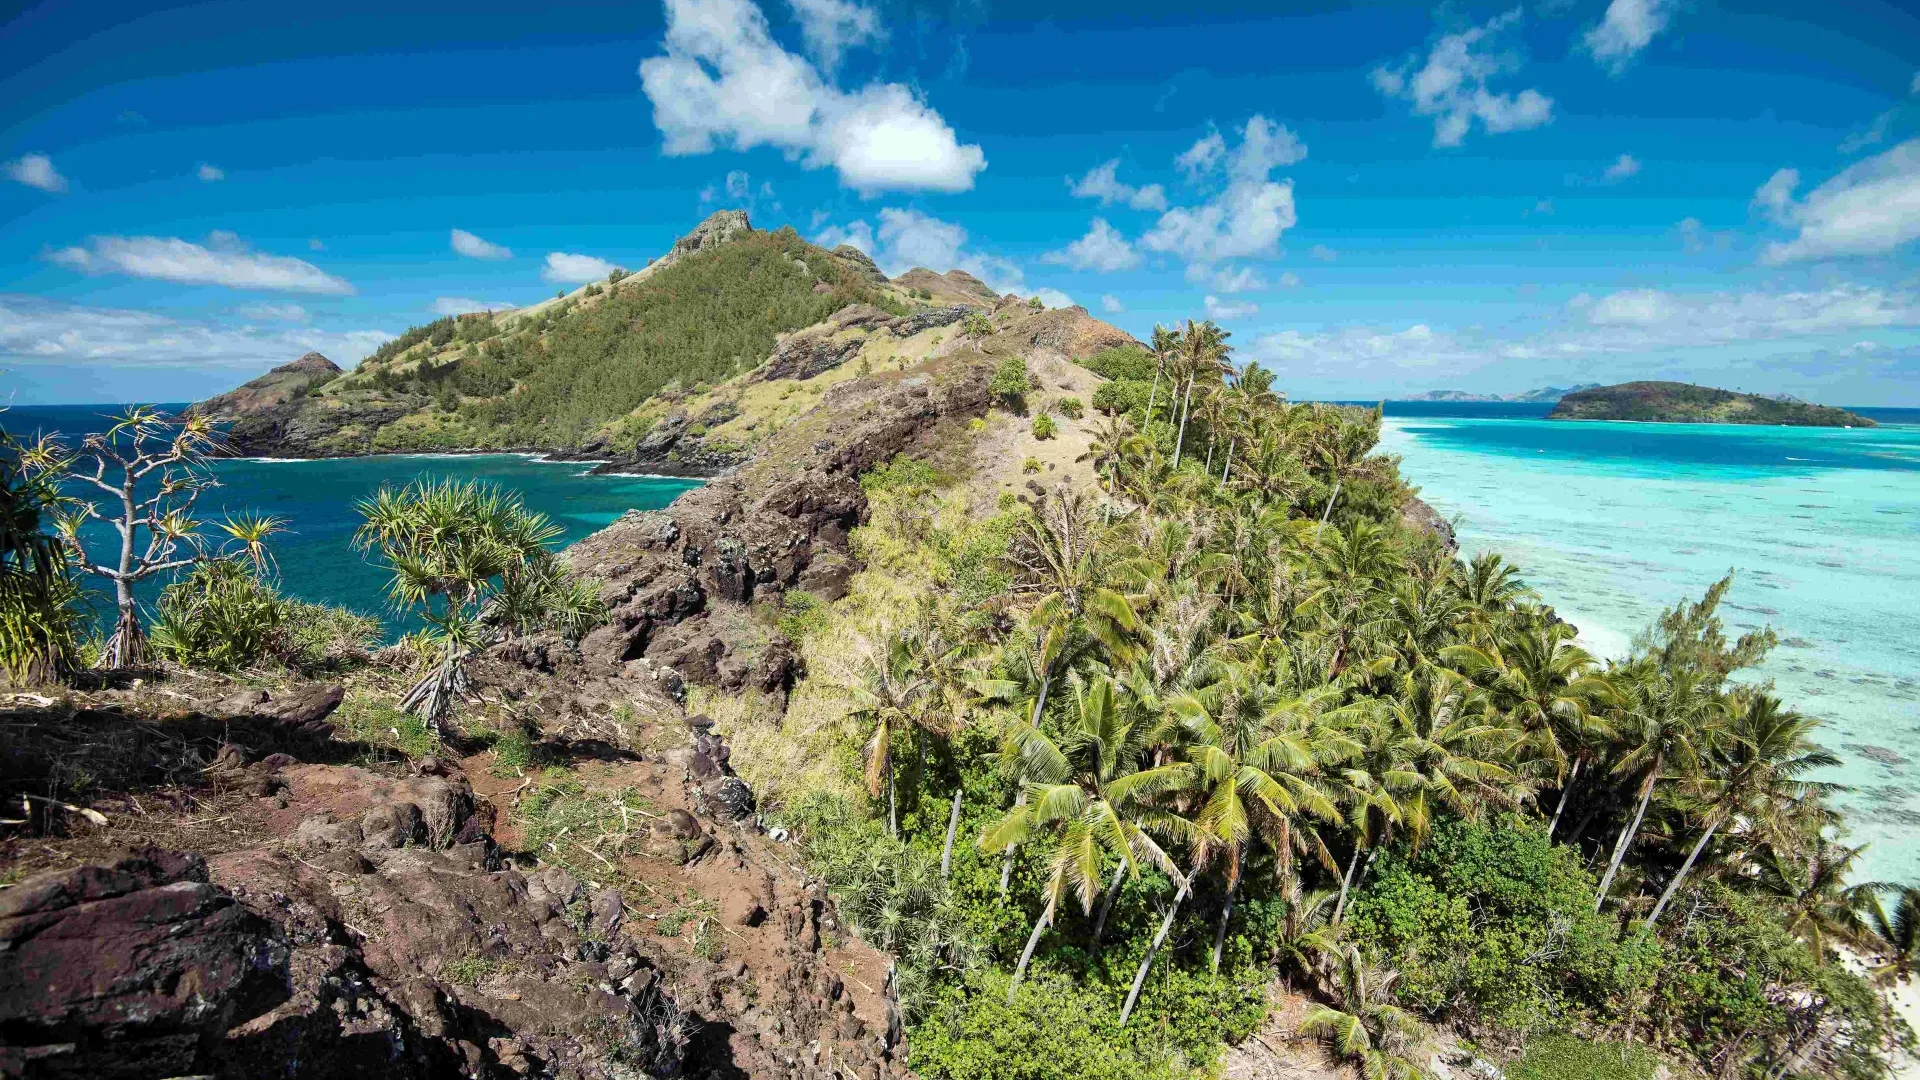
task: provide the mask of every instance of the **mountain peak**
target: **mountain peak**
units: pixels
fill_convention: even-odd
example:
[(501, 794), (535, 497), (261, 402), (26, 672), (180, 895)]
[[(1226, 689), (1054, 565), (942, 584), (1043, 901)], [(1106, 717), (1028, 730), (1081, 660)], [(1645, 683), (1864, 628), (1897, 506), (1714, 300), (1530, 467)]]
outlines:
[(671, 249), (670, 257), (682, 256), (705, 250), (726, 242), (738, 234), (752, 229), (747, 211), (739, 209), (716, 210), (690, 232), (676, 241)]

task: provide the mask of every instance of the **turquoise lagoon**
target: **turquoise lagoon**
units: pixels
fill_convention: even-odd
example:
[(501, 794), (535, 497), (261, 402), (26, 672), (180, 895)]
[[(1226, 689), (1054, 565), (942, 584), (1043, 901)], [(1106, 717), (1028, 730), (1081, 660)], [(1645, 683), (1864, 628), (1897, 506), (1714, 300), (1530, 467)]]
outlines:
[[(388, 609), (383, 589), (387, 576), (351, 547), (351, 536), (360, 523), (355, 505), (384, 486), (400, 486), (420, 478), (488, 481), (519, 493), (530, 507), (549, 515), (563, 529), (562, 544), (569, 543), (611, 523), (629, 509), (661, 508), (700, 481), (651, 477), (590, 475), (591, 464), (552, 462), (524, 455), (490, 454), (482, 455), (402, 455), (326, 460), (218, 460), (212, 467), (220, 486), (204, 494), (197, 509), (205, 519), (242, 511), (283, 517), (289, 530), (271, 544), (285, 592), (303, 599), (339, 605), (383, 617), (391, 632), (412, 625)], [(18, 407), (0, 413), (0, 424), (18, 437), (30, 438), (37, 432), (62, 432), (71, 447), (81, 432), (103, 430), (111, 406)], [(95, 545), (118, 544), (110, 529), (98, 525), (91, 539)], [(149, 602), (158, 589), (141, 590)]]
[(1825, 744), (1846, 763), (1829, 778), (1851, 788), (1835, 800), (1847, 811), (1852, 843), (1871, 842), (1863, 869), (1873, 879), (1920, 880), (1920, 410), (1869, 411), (1883, 426), (1862, 430), (1545, 421), (1544, 406), (1387, 404), (1382, 449), (1403, 456), (1402, 472), (1456, 528), (1465, 554), (1494, 550), (1521, 566), (1529, 583), (1580, 631), (1585, 644), (1602, 656), (1617, 657), (1662, 608), (1699, 593), (1731, 568), (1737, 577), (1722, 612), (1739, 629), (1773, 626), (1782, 645), (1754, 677), (1773, 680), (1790, 705), (1827, 721)]

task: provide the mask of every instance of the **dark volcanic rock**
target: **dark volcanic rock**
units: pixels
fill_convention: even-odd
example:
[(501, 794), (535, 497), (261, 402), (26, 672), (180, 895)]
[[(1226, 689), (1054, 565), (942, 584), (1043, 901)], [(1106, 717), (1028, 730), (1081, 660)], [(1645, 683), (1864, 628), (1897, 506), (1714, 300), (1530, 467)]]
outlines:
[(279, 367), (233, 390), (195, 405), (191, 411), (216, 422), (229, 422), (242, 415), (285, 404), (302, 394), (342, 373), (342, 369), (320, 353), (311, 352), (294, 361)]

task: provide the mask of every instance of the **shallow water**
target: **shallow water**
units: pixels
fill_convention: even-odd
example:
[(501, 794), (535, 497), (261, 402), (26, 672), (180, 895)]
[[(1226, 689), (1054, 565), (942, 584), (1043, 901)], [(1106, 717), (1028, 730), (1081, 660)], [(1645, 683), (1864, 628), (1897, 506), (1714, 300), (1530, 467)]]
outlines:
[[(399, 486), (419, 478), (485, 480), (520, 493), (528, 507), (550, 515), (565, 531), (560, 543), (570, 543), (614, 521), (627, 510), (660, 508), (700, 482), (665, 478), (588, 475), (590, 464), (550, 462), (522, 455), (409, 455), (314, 461), (243, 459), (217, 461), (212, 467), (220, 486), (204, 494), (197, 509), (206, 521), (240, 511), (284, 517), (289, 530), (271, 543), (284, 591), (299, 598), (339, 605), (382, 617), (390, 629), (406, 629), (411, 623), (388, 608), (382, 589), (388, 577), (351, 547), (351, 535), (361, 522), (354, 506), (386, 485)], [(0, 414), (5, 429), (24, 437), (41, 430), (62, 432), (71, 446), (78, 432), (101, 429), (106, 406), (20, 407)], [(91, 542), (97, 545), (116, 540), (104, 525), (92, 529)], [(141, 592), (150, 601), (158, 585)]]
[(1730, 628), (1774, 627), (1782, 645), (1755, 675), (1774, 680), (1789, 704), (1829, 722), (1823, 742), (1846, 763), (1829, 778), (1852, 788), (1835, 800), (1847, 811), (1853, 842), (1872, 842), (1862, 862), (1870, 879), (1920, 880), (1920, 630), (1920, 411), (1880, 411), (1883, 427), (1859, 430), (1547, 421), (1509, 407), (1388, 405), (1381, 448), (1403, 456), (1402, 472), (1457, 529), (1465, 554), (1496, 550), (1521, 566), (1529, 583), (1579, 629), (1586, 644), (1604, 657), (1623, 654), (1633, 634), (1681, 598), (1694, 597), (1731, 568), (1737, 579), (1722, 610)]

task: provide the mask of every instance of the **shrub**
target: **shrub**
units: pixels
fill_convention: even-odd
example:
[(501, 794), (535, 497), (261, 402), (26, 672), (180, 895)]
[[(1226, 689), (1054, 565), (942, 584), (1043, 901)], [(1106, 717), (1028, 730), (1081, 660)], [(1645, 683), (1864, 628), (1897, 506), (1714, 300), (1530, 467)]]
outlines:
[(256, 665), (280, 649), (288, 607), (274, 588), (241, 559), (225, 558), (199, 562), (182, 578), (162, 590), (150, 639), (152, 647), (162, 656), (184, 666), (231, 672)]
[(1010, 406), (1017, 406), (1031, 389), (1032, 385), (1025, 360), (1017, 356), (1008, 356), (1000, 361), (989, 384), (989, 391)]
[(1155, 376), (1155, 361), (1152, 352), (1133, 346), (1119, 346), (1102, 350), (1081, 362), (1084, 367), (1111, 380), (1129, 379), (1151, 383)]
[(1084, 415), (1084, 406), (1081, 400), (1075, 396), (1069, 396), (1060, 399), (1054, 403), (1054, 407), (1063, 415), (1071, 419), (1078, 420)]
[(831, 614), (827, 603), (811, 593), (796, 588), (786, 592), (782, 599), (782, 611), (777, 621), (778, 627), (785, 636), (796, 642), (825, 627), (831, 620)]
[(939, 473), (928, 463), (904, 454), (898, 454), (887, 463), (869, 470), (860, 477), (860, 486), (870, 494), (881, 491), (916, 489), (929, 489), (939, 485), (940, 479)]
[(1031, 428), (1033, 437), (1040, 440), (1046, 440), (1054, 438), (1057, 432), (1057, 423), (1050, 414), (1042, 413), (1034, 417)]
[(1652, 1080), (1659, 1066), (1658, 1059), (1645, 1047), (1637, 1044), (1589, 1040), (1566, 1035), (1548, 1035), (1529, 1042), (1521, 1059), (1504, 1070), (1508, 1080)]
[(1035, 295), (1029, 299), (1028, 304), (1029, 309), (1036, 312), (1044, 310), (1045, 305), (1039, 296)]
[(990, 335), (995, 331), (989, 317), (979, 312), (972, 312), (966, 316), (962, 323), (963, 332), (968, 338), (979, 339)]
[(608, 279), (609, 284), (617, 284), (628, 276), (628, 271), (617, 267), (610, 272)]
[(1034, 474), (1039, 472), (1042, 468), (1042, 464), (1037, 458), (1029, 456), (1023, 461), (1022, 468), (1022, 474)]

